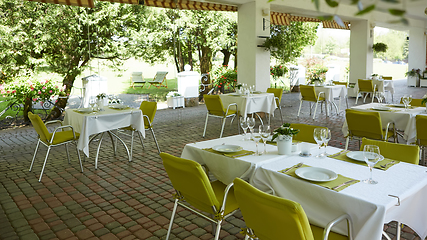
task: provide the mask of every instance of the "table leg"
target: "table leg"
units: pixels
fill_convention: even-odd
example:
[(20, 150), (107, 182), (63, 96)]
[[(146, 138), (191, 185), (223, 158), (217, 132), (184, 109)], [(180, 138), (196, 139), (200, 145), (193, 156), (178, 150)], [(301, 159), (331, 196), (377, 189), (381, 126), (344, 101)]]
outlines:
[(103, 138), (104, 133), (102, 133), (100, 138), (97, 150), (95, 161), (95, 169), (97, 169), (98, 160), (99, 152)]
[(108, 130), (108, 133), (110, 137), (113, 147), (114, 156), (116, 156), (116, 152), (115, 141), (114, 142), (113, 137), (110, 130), (109, 132)]
[(117, 135), (110, 131), (108, 131), (108, 132), (118, 139), (123, 145), (125, 148), (126, 149), (129, 160), (130, 161), (131, 161), (131, 157), (130, 156), (128, 147), (126, 145), (122, 139), (117, 136)]

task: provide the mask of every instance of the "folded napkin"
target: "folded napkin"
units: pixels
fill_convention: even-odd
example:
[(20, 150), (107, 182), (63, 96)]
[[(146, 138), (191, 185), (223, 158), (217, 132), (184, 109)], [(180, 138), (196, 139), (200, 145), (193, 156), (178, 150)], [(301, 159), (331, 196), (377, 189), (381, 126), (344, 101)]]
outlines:
[[(338, 176), (337, 178), (331, 181), (325, 182), (320, 182), (308, 181), (312, 183), (332, 190), (338, 192), (350, 186), (359, 182), (361, 181), (351, 178), (343, 176), (344, 175), (337, 174)], [(288, 175), (294, 177), (299, 178), (295, 173), (295, 172), (298, 168), (309, 167), (311, 167), (310, 166), (303, 164), (302, 166), (298, 167), (297, 166), (298, 164), (283, 170), (278, 171), (280, 172)]]
[(73, 111), (81, 114), (90, 114), (94, 112), (95, 111), (90, 111), (90, 112), (86, 110), (82, 110), (84, 111), (78, 109), (74, 109)]
[[(401, 107), (400, 106), (392, 105), (386, 105), (389, 107), (399, 108), (404, 108), (403, 104)], [(417, 106), (408, 106), (408, 109), (412, 109), (419, 108)]]
[[(328, 156), (328, 157), (344, 161), (349, 162), (360, 165), (366, 166), (368, 165), (364, 162), (354, 160), (346, 156), (347, 153), (351, 151), (348, 150), (344, 150), (334, 154)], [(380, 169), (385, 171), (394, 165), (399, 163), (400, 161), (393, 160), (388, 158), (384, 158), (384, 159), (378, 162), (374, 167), (375, 168)]]
[(246, 156), (251, 155), (253, 155), (255, 152), (247, 150), (242, 150), (237, 152), (231, 153), (224, 153), (216, 151), (211, 148), (205, 148), (203, 150), (218, 154), (220, 154), (229, 157), (234, 158)]
[(389, 112), (397, 112), (401, 110), (387, 109), (389, 110), (379, 110), (374, 108), (370, 108), (370, 110), (376, 111)]
[(117, 110), (126, 110), (131, 108), (132, 107), (119, 108), (115, 108), (109, 107), (110, 109)]

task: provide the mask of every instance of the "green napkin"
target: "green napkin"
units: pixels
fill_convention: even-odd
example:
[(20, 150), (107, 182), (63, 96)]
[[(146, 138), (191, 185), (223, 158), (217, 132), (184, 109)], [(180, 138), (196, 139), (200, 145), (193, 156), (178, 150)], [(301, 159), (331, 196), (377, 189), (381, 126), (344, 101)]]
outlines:
[[(328, 156), (328, 157), (344, 161), (349, 162), (360, 165), (367, 166), (367, 165), (365, 162), (357, 161), (347, 157), (346, 154), (351, 151), (347, 150), (344, 150), (334, 154)], [(401, 161), (391, 160), (393, 159), (384, 158), (384, 159), (378, 162), (374, 167), (375, 168), (383, 170), (387, 170), (388, 169), (392, 166), (399, 163)]]
[(115, 108), (109, 107), (110, 109), (117, 110), (126, 110), (131, 108), (132, 107), (120, 108)]
[(92, 114), (93, 112), (94, 111), (90, 112), (83, 112), (78, 110), (80, 109), (76, 109), (72, 111), (82, 114)]
[(220, 154), (229, 157), (234, 158), (246, 156), (251, 155), (253, 155), (255, 152), (247, 150), (242, 150), (237, 152), (231, 153), (224, 153), (216, 151), (211, 148), (205, 148), (203, 150), (218, 154)]
[[(404, 108), (403, 104), (402, 106), (398, 106), (394, 105), (390, 104), (392, 105), (387, 105), (388, 107), (403, 108)], [(417, 106), (408, 106), (408, 109), (412, 109), (419, 108)]]
[[(338, 192), (356, 183), (360, 182), (360, 180), (357, 180), (338, 174), (337, 173), (338, 177), (337, 178), (331, 181), (325, 182), (318, 182), (308, 181), (312, 183), (332, 190)], [(300, 178), (294, 172), (298, 169), (297, 164), (290, 168), (289, 168), (282, 170), (278, 171), (285, 174), (286, 174), (293, 177)], [(311, 167), (310, 166), (303, 164), (300, 168), (307, 167)], [(347, 183), (344, 185), (342, 184)], [(353, 181), (351, 182), (348, 181)]]
[(370, 108), (370, 110), (376, 111), (389, 112), (397, 112), (401, 110), (395, 110), (391, 109), (385, 110), (379, 110), (374, 108)]

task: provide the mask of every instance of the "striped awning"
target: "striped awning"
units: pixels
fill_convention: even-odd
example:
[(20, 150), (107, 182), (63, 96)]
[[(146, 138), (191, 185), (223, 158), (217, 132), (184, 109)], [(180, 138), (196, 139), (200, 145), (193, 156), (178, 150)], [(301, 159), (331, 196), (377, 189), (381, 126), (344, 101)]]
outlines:
[(149, 6), (167, 8), (177, 9), (190, 10), (196, 10), (219, 11), (232, 11), (236, 12), (237, 10), (237, 6), (228, 5), (211, 3), (205, 2), (201, 2), (185, 0), (176, 0), (178, 1), (170, 0), (145, 0), (144, 4), (145, 6)]
[(290, 18), (291, 21), (304, 22), (320, 22), (320, 20), (316, 18), (307, 17), (297, 16), (291, 15)]
[(270, 20), (271, 24), (276, 25), (283, 25), (287, 26), (290, 25), (290, 14), (285, 13), (271, 12), (270, 13)]
[(141, 4), (139, 2), (139, 0), (99, 0), (102, 1), (107, 1), (113, 3), (121, 3), (132, 4), (137, 5)]
[(94, 3), (93, 0), (29, 0), (27, 1), (32, 1), (39, 2), (56, 4), (69, 5), (75, 6), (88, 7), (92, 8), (94, 7)]
[(343, 27), (339, 25), (334, 21), (322, 21), (323, 27), (324, 28), (328, 28), (341, 29), (350, 30), (349, 22), (344, 22), (345, 27)]

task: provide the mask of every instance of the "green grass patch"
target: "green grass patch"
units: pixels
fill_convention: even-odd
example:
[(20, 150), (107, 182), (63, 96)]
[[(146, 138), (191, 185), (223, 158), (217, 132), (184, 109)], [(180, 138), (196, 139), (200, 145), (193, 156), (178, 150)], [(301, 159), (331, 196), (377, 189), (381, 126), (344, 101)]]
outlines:
[(154, 85), (152, 86), (148, 83), (145, 84), (144, 87), (135, 87), (135, 89), (131, 87), (129, 87), (123, 91), (123, 93), (128, 94), (149, 94), (150, 99), (157, 101), (166, 101), (166, 96), (169, 92), (173, 91), (177, 91), (177, 79), (175, 78), (173, 79), (167, 79), (167, 88), (163, 87), (158, 88)]

